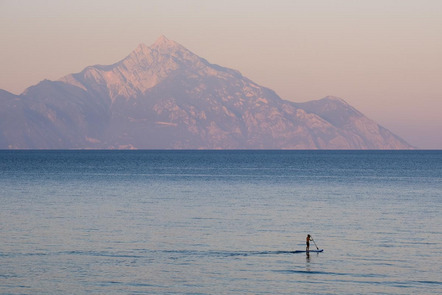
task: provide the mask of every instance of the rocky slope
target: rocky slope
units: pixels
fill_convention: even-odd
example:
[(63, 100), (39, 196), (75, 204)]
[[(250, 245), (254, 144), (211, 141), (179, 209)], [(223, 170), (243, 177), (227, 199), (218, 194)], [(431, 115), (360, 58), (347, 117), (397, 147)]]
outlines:
[(67, 75), (58, 81), (43, 81), (18, 96), (0, 90), (0, 148), (34, 148), (63, 149), (80, 148), (125, 149), (133, 148), (142, 149), (408, 149), (413, 148), (403, 140), (364, 116), (341, 99), (332, 97), (304, 103), (295, 103), (281, 99), (274, 91), (256, 84), (234, 70), (211, 64), (175, 42), (161, 36), (152, 46), (140, 45), (124, 59), (112, 65), (88, 67), (79, 73)]

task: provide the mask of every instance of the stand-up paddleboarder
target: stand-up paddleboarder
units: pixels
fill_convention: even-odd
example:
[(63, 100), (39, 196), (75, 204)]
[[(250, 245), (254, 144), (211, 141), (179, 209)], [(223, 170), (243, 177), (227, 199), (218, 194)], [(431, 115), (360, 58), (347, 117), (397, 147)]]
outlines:
[(306, 252), (309, 252), (310, 241), (313, 241), (312, 237), (311, 237), (309, 233), (306, 238)]

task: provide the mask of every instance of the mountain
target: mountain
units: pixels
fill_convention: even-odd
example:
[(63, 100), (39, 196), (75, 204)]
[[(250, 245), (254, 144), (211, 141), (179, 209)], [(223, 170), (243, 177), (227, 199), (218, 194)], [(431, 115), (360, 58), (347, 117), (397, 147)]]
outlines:
[(412, 149), (405, 141), (366, 117), (341, 99), (333, 97), (302, 103), (297, 103), (281, 99), (274, 91), (259, 85), (243, 76), (237, 71), (212, 64), (193, 53), (181, 45), (162, 36), (151, 47), (141, 44), (124, 59), (112, 65), (98, 65), (85, 68), (82, 72), (68, 75), (56, 81), (45, 80), (27, 89), (20, 96), (0, 90), (0, 148), (5, 149), (133, 149), (384, 149)]

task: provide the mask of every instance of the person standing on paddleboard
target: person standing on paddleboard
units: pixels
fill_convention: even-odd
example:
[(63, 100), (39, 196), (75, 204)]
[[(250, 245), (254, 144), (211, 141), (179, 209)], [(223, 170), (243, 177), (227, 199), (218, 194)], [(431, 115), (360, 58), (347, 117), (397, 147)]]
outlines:
[(314, 240), (312, 238), (309, 233), (306, 238), (306, 252), (310, 251), (309, 250), (310, 243), (309, 242)]

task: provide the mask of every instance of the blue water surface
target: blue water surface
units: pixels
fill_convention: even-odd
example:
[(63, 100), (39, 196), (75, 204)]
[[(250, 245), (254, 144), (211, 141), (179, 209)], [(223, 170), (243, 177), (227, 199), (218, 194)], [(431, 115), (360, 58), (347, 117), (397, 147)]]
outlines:
[[(31, 151), (0, 151), (0, 294), (376, 294), (442, 294), (442, 151)], [(323, 253), (298, 253), (305, 248), (305, 237), (309, 232)]]

